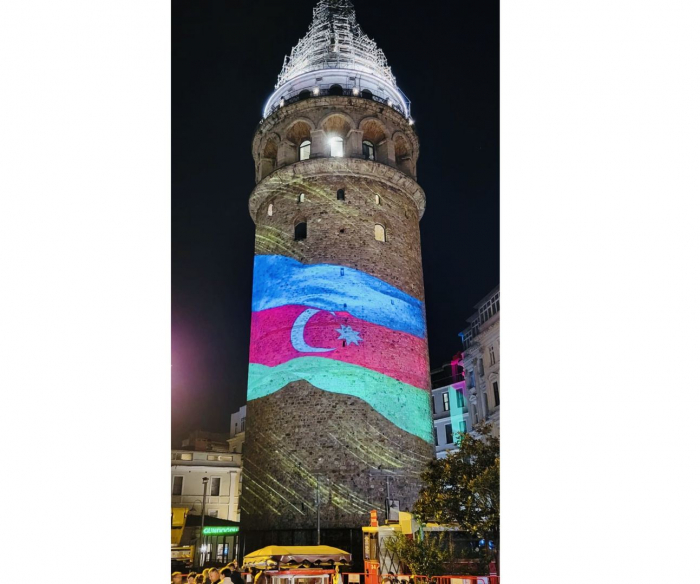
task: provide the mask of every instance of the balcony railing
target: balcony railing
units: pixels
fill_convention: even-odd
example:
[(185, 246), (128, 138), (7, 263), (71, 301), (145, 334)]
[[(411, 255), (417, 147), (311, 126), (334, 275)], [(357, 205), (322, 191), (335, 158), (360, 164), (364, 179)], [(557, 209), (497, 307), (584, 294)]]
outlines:
[(354, 93), (352, 89), (343, 88), (342, 92), (338, 89), (325, 88), (327, 89), (318, 88), (314, 91), (306, 89), (288, 98), (281, 99), (276, 103), (271, 105), (269, 110), (265, 116), (267, 117), (282, 107), (304, 100), (327, 96), (344, 96), (371, 100), (388, 106), (400, 113), (405, 117), (409, 117), (399, 103), (390, 102), (390, 100), (374, 95), (370, 95), (359, 93)]

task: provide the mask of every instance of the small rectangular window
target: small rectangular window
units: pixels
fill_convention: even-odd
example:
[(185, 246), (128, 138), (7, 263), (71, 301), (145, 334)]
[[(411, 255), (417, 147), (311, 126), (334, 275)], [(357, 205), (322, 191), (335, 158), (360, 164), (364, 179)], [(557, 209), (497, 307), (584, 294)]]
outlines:
[(219, 496), (221, 479), (218, 477), (212, 477), (211, 488), (211, 496)]
[(434, 396), (431, 396), (431, 400), (432, 412), (434, 414), (436, 414), (436, 409)]
[(295, 241), (304, 240), (307, 236), (307, 226), (306, 222), (302, 222), (295, 225), (294, 236)]
[(452, 425), (448, 423), (445, 427), (446, 435), (446, 443), (448, 444), (452, 444), (453, 442), (453, 434)]
[(449, 401), (449, 397), (447, 392), (446, 392), (442, 394), (443, 406), (443, 411), (447, 413), (450, 409)]
[(172, 491), (172, 495), (182, 495), (182, 491), (184, 478), (183, 476), (174, 476), (173, 479)]
[(495, 346), (490, 346), (489, 349), (489, 351), (490, 365), (494, 365), (496, 362), (494, 347)]
[(462, 408), (464, 407), (464, 396), (462, 392), (458, 390), (457, 392), (456, 390), (456, 399), (457, 407)]
[(179, 460), (188, 461), (192, 461), (193, 457), (192, 453), (178, 453), (177, 455), (177, 459)]
[(345, 201), (345, 191), (344, 189), (341, 189), (337, 190), (337, 200)]
[(498, 382), (494, 381), (492, 385), (493, 385), (494, 400), (495, 406), (499, 406), (500, 404), (500, 397), (499, 393)]
[(210, 461), (216, 461), (218, 457), (215, 455), (207, 455), (207, 460)]
[(435, 446), (439, 444), (438, 437), (437, 428), (434, 427), (433, 430)]

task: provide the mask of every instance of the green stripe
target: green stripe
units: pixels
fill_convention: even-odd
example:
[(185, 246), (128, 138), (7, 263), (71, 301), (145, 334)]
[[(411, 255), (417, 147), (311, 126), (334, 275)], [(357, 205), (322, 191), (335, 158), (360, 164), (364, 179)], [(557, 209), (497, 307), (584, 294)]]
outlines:
[(291, 382), (304, 379), (319, 389), (329, 392), (354, 396), (366, 402), (376, 411), (398, 427), (424, 440), (429, 443), (433, 443), (432, 419), (428, 392), (379, 373), (360, 366), (330, 359), (315, 357), (299, 357), (274, 367), (253, 363), (249, 364), (248, 395), (249, 401), (273, 394)]

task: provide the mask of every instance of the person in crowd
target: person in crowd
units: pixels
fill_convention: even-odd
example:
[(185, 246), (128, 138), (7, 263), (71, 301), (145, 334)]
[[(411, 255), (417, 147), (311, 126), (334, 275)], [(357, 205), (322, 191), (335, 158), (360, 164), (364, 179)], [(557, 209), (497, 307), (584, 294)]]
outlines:
[(221, 570), (222, 581), (222, 584), (233, 584), (231, 579), (232, 571), (230, 568), (227, 567)]
[(187, 584), (196, 584), (196, 578), (197, 574), (194, 572), (190, 572), (187, 576)]
[(221, 583), (221, 579), (219, 570), (216, 568), (211, 568), (208, 575), (210, 580), (212, 584), (216, 584)]
[(232, 584), (245, 584), (244, 580), (240, 571), (238, 568), (237, 562), (234, 561), (234, 565), (235, 564), (233, 568), (231, 568), (232, 572), (231, 577)]
[(177, 571), (172, 573), (171, 578), (171, 584), (182, 584), (182, 576), (181, 572)]
[(207, 584), (205, 580), (205, 578), (203, 574), (198, 574), (195, 579), (195, 584)]
[(208, 583), (209, 581), (209, 576), (208, 576), (211, 569), (212, 568), (207, 568), (203, 570), (202, 574), (204, 578), (205, 583)]

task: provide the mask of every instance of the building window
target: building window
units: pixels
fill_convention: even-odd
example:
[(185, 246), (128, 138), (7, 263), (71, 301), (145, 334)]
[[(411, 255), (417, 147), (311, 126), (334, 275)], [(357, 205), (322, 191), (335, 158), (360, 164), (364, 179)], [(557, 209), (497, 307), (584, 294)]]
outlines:
[(273, 214), (273, 205), (271, 202), (268, 206), (267, 214), (268, 216), (272, 216)]
[(344, 157), (344, 149), (343, 138), (336, 136), (334, 136), (329, 139), (330, 145), (330, 157)]
[(478, 409), (475, 404), (473, 410), (474, 421), (476, 425), (477, 424), (479, 423), (479, 418)]
[(492, 297), (479, 308), (479, 321), (482, 325), (500, 310), (499, 293), (500, 292), (496, 292)]
[(375, 240), (383, 242), (386, 242), (386, 230), (384, 226), (380, 224), (375, 224)]
[(299, 161), (307, 160), (310, 158), (311, 148), (311, 143), (308, 139), (300, 143), (299, 150)]
[(432, 413), (435, 414), (436, 414), (436, 408), (435, 403), (434, 396), (431, 396)]
[(176, 457), (178, 460), (187, 461), (192, 461), (193, 457), (192, 453), (178, 453)]
[(365, 89), (361, 91), (361, 96), (366, 99), (372, 99), (373, 95), (371, 91), (367, 89)]
[(445, 428), (446, 434), (446, 443), (448, 444), (452, 444), (453, 442), (453, 434), (452, 425), (450, 424), (446, 424)]
[(460, 421), (459, 424), (459, 432), (464, 433), (466, 432), (466, 422), (464, 421)]
[(172, 491), (172, 495), (182, 495), (183, 484), (184, 478), (183, 476), (174, 476), (173, 479)]
[(297, 203), (303, 203), (305, 200), (305, 195), (306, 194), (302, 193), (298, 195)]
[(494, 347), (495, 346), (490, 346), (489, 349), (489, 354), (490, 364), (491, 366), (495, 364), (496, 362)]
[(447, 392), (446, 392), (442, 394), (443, 406), (443, 410), (444, 412), (448, 412), (450, 410), (449, 397)]
[(329, 95), (342, 96), (343, 94), (343, 89), (341, 85), (337, 84), (333, 84), (329, 89)]
[(438, 438), (437, 428), (433, 427), (434, 441), (434, 442), (437, 447), (438, 443), (439, 445)]
[(494, 400), (495, 406), (499, 406), (500, 404), (500, 398), (498, 386), (498, 382), (496, 381), (495, 380), (492, 384), (493, 388)]
[(457, 407), (462, 408), (464, 407), (464, 396), (462, 392), (460, 391), (456, 391), (456, 401)]
[(218, 477), (212, 477), (211, 488), (210, 496), (219, 496), (221, 479)]
[(307, 235), (307, 226), (306, 222), (300, 222), (295, 225), (294, 232), (294, 241), (298, 241), (306, 239)]
[(363, 157), (368, 160), (375, 160), (375, 149), (373, 143), (365, 139), (362, 143), (362, 147)]
[(345, 190), (343, 189), (339, 189), (337, 192), (337, 200), (344, 201), (345, 199)]
[(383, 204), (381, 202), (381, 197), (377, 194), (375, 194), (375, 204), (379, 205)]
[(207, 455), (207, 460), (210, 461), (214, 461), (218, 460), (218, 457), (215, 455)]

